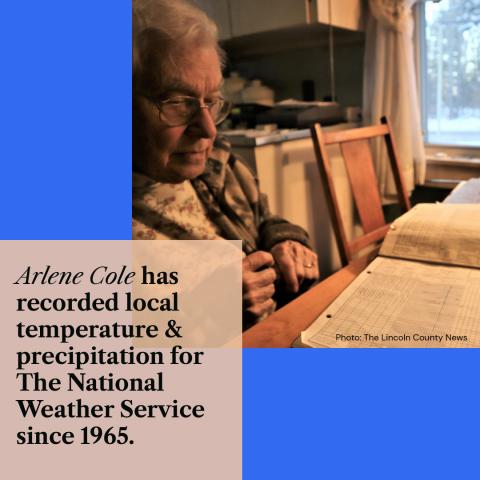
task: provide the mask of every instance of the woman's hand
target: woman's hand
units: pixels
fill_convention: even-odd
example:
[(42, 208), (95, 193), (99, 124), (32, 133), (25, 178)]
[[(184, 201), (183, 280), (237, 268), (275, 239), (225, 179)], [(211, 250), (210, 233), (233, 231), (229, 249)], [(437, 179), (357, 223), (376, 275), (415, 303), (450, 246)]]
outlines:
[(245, 257), (242, 266), (242, 278), (243, 306), (245, 310), (258, 319), (264, 315), (272, 313), (275, 307), (275, 303), (272, 297), (275, 291), (274, 284), (276, 277), (275, 271), (272, 267), (274, 264), (274, 259), (270, 253), (263, 251), (258, 251)]
[(285, 283), (287, 290), (293, 293), (297, 293), (301, 285), (304, 280), (317, 280), (319, 277), (318, 262), (317, 255), (311, 250), (300, 243), (295, 241), (288, 240), (275, 245), (271, 250), (276, 265)]

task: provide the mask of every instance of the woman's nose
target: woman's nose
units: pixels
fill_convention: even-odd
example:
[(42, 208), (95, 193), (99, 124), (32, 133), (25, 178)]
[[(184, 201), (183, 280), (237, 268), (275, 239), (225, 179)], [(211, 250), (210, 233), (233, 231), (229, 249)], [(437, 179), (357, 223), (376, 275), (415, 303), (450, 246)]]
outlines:
[(200, 110), (189, 125), (190, 132), (202, 138), (207, 138), (211, 139), (215, 138), (217, 131), (216, 125), (208, 108), (204, 106)]

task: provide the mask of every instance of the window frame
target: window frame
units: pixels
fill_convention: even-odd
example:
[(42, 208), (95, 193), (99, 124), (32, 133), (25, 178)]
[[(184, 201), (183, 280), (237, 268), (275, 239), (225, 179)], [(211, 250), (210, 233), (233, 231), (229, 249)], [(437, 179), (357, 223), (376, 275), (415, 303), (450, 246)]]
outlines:
[(462, 162), (467, 158), (480, 158), (480, 146), (474, 146), (451, 144), (434, 144), (426, 141), (427, 133), (427, 101), (425, 92), (426, 88), (427, 62), (426, 63), (425, 4), (431, 1), (435, 2), (437, 0), (419, 0), (415, 6), (415, 31), (414, 38), (416, 54), (417, 87), (418, 87), (421, 120), (424, 143), (426, 150), (427, 158), (444, 154), (453, 161), (457, 158), (461, 158)]

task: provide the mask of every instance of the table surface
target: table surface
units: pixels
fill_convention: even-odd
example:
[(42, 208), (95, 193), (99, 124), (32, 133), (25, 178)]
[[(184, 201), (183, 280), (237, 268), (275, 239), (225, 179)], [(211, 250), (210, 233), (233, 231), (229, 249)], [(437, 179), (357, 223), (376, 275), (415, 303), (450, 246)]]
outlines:
[(378, 253), (378, 248), (369, 254), (353, 261), (347, 266), (341, 269), (305, 293), (258, 324), (243, 333), (243, 348), (283, 348), (290, 347), (295, 340), (299, 336), (301, 331), (305, 330), (366, 267), (375, 257)]
[[(310, 326), (313, 321), (321, 314), (366, 267), (378, 254), (379, 247), (370, 253), (353, 261), (348, 265), (321, 282), (310, 290), (273, 314), (263, 321), (243, 333), (243, 348), (289, 348), (303, 330)], [(447, 198), (445, 203), (480, 203), (480, 179), (471, 179), (455, 188)]]

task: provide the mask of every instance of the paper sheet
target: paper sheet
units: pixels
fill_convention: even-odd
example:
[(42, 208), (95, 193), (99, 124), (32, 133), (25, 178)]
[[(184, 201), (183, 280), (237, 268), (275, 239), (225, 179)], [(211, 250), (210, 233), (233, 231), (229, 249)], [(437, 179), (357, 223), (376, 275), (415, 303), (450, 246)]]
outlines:
[(480, 204), (419, 204), (398, 219), (393, 223), (380, 251), (380, 255), (399, 258), (427, 261), (480, 268)]
[(467, 268), (428, 264), (419, 262), (378, 257), (347, 288), (301, 336), (302, 345), (313, 347), (411, 347), (415, 348), (434, 347), (480, 347), (480, 270)]
[(467, 181), (461, 182), (450, 194), (444, 201), (445, 203), (450, 204), (461, 204), (470, 203), (468, 204), (480, 203), (480, 178), (475, 178)]

